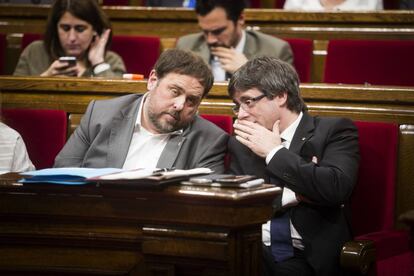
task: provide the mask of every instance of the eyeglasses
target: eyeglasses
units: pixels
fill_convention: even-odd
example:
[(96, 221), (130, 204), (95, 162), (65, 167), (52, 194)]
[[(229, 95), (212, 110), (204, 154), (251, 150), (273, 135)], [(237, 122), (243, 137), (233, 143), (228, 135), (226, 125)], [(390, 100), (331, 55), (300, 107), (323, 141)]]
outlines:
[(238, 115), (240, 108), (241, 107), (246, 111), (254, 107), (256, 103), (266, 96), (267, 95), (263, 94), (262, 95), (252, 98), (246, 98), (242, 99), (240, 104), (236, 103), (235, 102), (235, 106), (232, 107), (232, 109), (236, 116), (237, 115)]

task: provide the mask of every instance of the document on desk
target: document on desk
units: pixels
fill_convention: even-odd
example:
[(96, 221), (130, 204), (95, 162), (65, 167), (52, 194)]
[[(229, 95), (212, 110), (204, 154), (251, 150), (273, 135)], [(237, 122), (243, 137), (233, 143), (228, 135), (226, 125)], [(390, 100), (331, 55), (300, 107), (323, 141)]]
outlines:
[(27, 172), (20, 174), (24, 176), (24, 178), (18, 182), (25, 183), (47, 183), (69, 185), (80, 185), (89, 183), (108, 184), (163, 184), (181, 181), (187, 179), (191, 176), (203, 174), (208, 174), (212, 172), (209, 168), (198, 168), (185, 170), (173, 169), (146, 169), (124, 170), (117, 168), (51, 168), (40, 170)]
[(87, 179), (90, 178), (102, 175), (110, 174), (122, 171), (122, 169), (116, 168), (81, 168), (70, 167), (66, 168), (51, 168), (21, 173), (20, 175), (24, 176), (24, 178), (18, 182), (23, 183), (46, 183), (68, 185), (82, 185), (88, 183)]
[(153, 186), (157, 186), (172, 183), (178, 183), (181, 181), (189, 179), (189, 177), (196, 175), (200, 175), (212, 173), (212, 170), (208, 168), (195, 168), (193, 169), (182, 170), (180, 169), (140, 169), (117, 172), (110, 174), (89, 178), (88, 181), (95, 182), (100, 185), (129, 185)]

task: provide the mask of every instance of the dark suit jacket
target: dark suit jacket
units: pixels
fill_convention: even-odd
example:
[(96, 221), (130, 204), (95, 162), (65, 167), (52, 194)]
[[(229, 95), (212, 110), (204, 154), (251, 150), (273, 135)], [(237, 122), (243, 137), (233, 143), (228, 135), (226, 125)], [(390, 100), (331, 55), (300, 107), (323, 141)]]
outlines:
[[(132, 137), (136, 119), (142, 97), (138, 93), (108, 100), (92, 101), (89, 105), (79, 125), (55, 160), (54, 167), (85, 167), (98, 168), (107, 167), (122, 168), (127, 155)], [(227, 149), (228, 135), (220, 128), (197, 115), (193, 122), (185, 129), (181, 135), (175, 135), (171, 136), (164, 149), (157, 164), (158, 168), (166, 168), (189, 169), (199, 167), (207, 167), (218, 173), (224, 172), (224, 157)]]
[[(229, 149), (231, 156), (231, 172), (237, 174), (257, 174), (267, 179), (272, 183), (278, 183), (309, 199), (313, 203), (306, 203), (302, 201), (296, 206), (289, 209), (292, 222), (303, 239), (305, 247), (305, 256), (317, 275), (337, 275), (339, 271), (339, 256), (342, 245), (351, 238), (348, 222), (345, 216), (343, 204), (347, 203), (357, 179), (359, 160), (359, 150), (357, 129), (349, 119), (312, 117), (305, 113), (295, 133), (289, 150), (284, 148), (278, 151), (266, 167), (264, 159), (260, 158), (232, 137), (229, 142)], [(318, 158), (318, 165), (311, 162), (313, 155)]]
[[(275, 37), (259, 32), (246, 30), (246, 43), (243, 52), (247, 59), (252, 59), (259, 56), (270, 56), (278, 58), (293, 65), (293, 54), (290, 45), (285, 41)], [(176, 47), (180, 49), (192, 51), (201, 56), (208, 65), (210, 61), (210, 51), (208, 46), (202, 33), (197, 33), (195, 34), (190, 34), (179, 38)]]

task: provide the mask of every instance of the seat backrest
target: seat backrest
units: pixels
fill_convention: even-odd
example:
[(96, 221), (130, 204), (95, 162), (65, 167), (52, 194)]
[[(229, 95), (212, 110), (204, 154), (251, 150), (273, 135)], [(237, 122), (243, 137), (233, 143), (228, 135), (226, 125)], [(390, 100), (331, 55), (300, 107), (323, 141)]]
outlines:
[(355, 236), (366, 233), (393, 229), (394, 223), (395, 188), (397, 164), (398, 138), (398, 125), (390, 123), (372, 122), (355, 121), (359, 133), (360, 155), (360, 164), (358, 181), (351, 198), (352, 226)]
[(324, 76), (324, 82), (329, 83), (362, 84), (367, 83), (375, 85), (414, 85), (413, 71), (414, 57), (414, 41), (380, 40), (330, 40), (328, 46)]
[(312, 63), (313, 49), (313, 40), (309, 39), (287, 38), (283, 40), (288, 42), (292, 49), (294, 57), (294, 66), (299, 76), (301, 82), (310, 82), (310, 76)]
[(152, 36), (134, 36), (114, 35), (112, 41), (112, 45), (111, 49), (122, 57), (126, 67), (128, 73), (132, 73), (143, 74), (147, 78), (149, 74), (157, 60), (160, 54), (160, 38)]
[(0, 75), (4, 74), (5, 63), (6, 49), (6, 34), (0, 34)]
[(129, 0), (103, 0), (103, 1), (102, 5), (113, 6), (125, 6), (129, 5)]
[(200, 116), (209, 121), (215, 124), (219, 127), (221, 128), (229, 134), (231, 135), (233, 132), (233, 117), (228, 115), (205, 114), (201, 114)]
[(42, 40), (43, 39), (43, 35), (42, 34), (28, 33), (24, 33), (22, 37), (21, 44), (21, 50), (23, 51), (28, 45), (34, 41), (38, 40)]
[(53, 166), (55, 158), (66, 142), (67, 124), (67, 119), (66, 112), (61, 110), (44, 110), (22, 109), (2, 109), (2, 118), (5, 123), (20, 133), (25, 143), (31, 160), (37, 169), (49, 168)]

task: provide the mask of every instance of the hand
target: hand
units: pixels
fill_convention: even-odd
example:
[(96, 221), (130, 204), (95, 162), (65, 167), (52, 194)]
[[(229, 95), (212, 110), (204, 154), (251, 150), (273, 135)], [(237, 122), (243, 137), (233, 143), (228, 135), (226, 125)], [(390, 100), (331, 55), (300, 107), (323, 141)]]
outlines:
[(74, 66), (68, 67), (70, 63), (66, 62), (62, 62), (58, 60), (55, 60), (49, 67), (46, 71), (45, 71), (39, 76), (78, 76), (79, 72), (78, 63)]
[(104, 62), (105, 48), (108, 41), (111, 30), (110, 29), (106, 29), (102, 34), (101, 36), (95, 35), (95, 40), (91, 42), (90, 49), (89, 48), (88, 58), (92, 66)]
[(237, 120), (234, 125), (234, 131), (236, 135), (236, 139), (243, 144), (251, 149), (254, 153), (263, 158), (265, 158), (273, 149), (281, 144), (281, 140), (279, 132), (279, 126), (280, 120), (276, 121), (271, 131), (264, 127), (256, 123), (244, 120)]
[(234, 72), (248, 61), (244, 54), (242, 53), (237, 52), (234, 48), (216, 47), (212, 47), (211, 50), (212, 55), (216, 56), (218, 57), (222, 67), (225, 71), (233, 74)]

